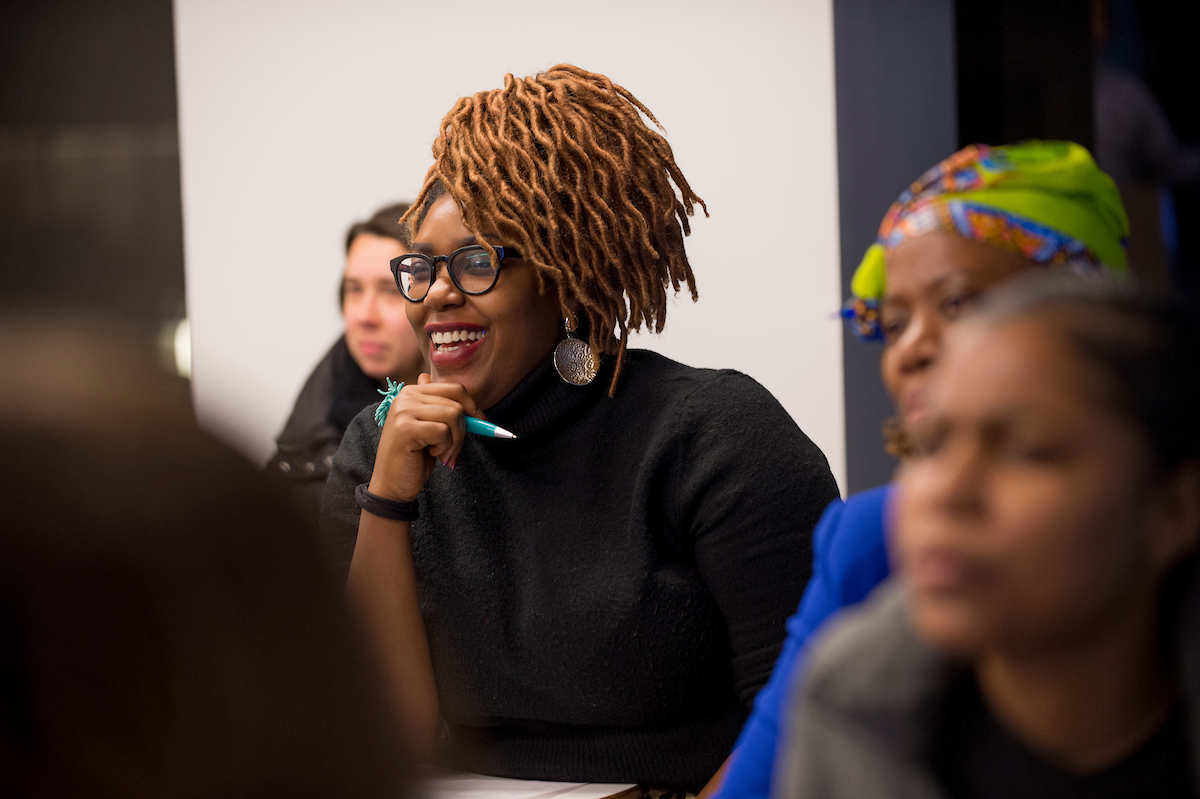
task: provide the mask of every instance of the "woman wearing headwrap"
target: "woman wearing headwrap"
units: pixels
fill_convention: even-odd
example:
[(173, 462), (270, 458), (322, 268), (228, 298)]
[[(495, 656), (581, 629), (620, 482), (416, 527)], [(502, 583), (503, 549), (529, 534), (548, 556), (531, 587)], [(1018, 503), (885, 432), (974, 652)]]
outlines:
[[(925, 414), (926, 384), (940, 355), (943, 330), (989, 288), (1036, 267), (1067, 269), (1077, 273), (1122, 276), (1126, 271), (1124, 244), (1129, 225), (1117, 189), (1084, 148), (1072, 142), (1032, 142), (1003, 147), (968, 146), (928, 171), (898, 198), (884, 217), (876, 243), (870, 246), (851, 283), (853, 295), (842, 313), (863, 340), (883, 342), (880, 373), (899, 413), (886, 426), (889, 451), (902, 457), (909, 451), (906, 429)], [(890, 573), (885, 546), (885, 516), (894, 490), (888, 485), (833, 502), (814, 531), (813, 573), (797, 613), (788, 620), (788, 637), (767, 686), (757, 696), (754, 709), (727, 764), (710, 785), (722, 799), (767, 796), (773, 767), (781, 710), (810, 636), (834, 611), (862, 601)]]

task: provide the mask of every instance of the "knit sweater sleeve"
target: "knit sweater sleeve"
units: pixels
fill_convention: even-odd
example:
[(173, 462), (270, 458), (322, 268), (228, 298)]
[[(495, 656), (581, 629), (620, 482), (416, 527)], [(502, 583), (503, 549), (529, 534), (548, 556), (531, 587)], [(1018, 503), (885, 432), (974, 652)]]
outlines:
[(749, 706), (758, 690), (766, 683), (785, 636), (785, 621), (796, 607), (810, 575), (812, 559), (812, 532), (825, 507), (840, 494), (823, 453), (799, 428), (774, 397), (756, 381), (737, 372), (723, 372), (691, 393), (680, 419), (679, 453), (675, 468), (679, 523), (692, 534), (697, 569), (717, 602), (725, 622), (732, 651), (733, 673), (737, 695)]
[(321, 504), (321, 539), (325, 542), (329, 556), (343, 577), (347, 575), (356, 544), (360, 513), (353, 494), (358, 484), (370, 482), (381, 431), (373, 418), (378, 402), (364, 408), (351, 422), (334, 457)]

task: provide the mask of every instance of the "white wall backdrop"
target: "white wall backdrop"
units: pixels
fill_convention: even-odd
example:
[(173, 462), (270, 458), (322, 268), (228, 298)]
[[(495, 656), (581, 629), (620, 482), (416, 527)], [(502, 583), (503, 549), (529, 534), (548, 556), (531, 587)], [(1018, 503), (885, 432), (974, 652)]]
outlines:
[(660, 119), (690, 184), (707, 201), (712, 217), (697, 220), (688, 246), (702, 296), (696, 305), (685, 297), (673, 304), (663, 336), (642, 336), (636, 343), (695, 366), (739, 368), (767, 386), (825, 453), (844, 486), (844, 457), (837, 202), (831, 0), (609, 0), (605, 3), (459, 0), (443, 3), (370, 0), (175, 0), (175, 11), (188, 308), (192, 331), (194, 400), (202, 423), (258, 460), (266, 460), (307, 373), (341, 330), (336, 297), (346, 226), (388, 201), (411, 198), (421, 186), (439, 121), (458, 97), (501, 85), (504, 73), (531, 74), (564, 60), (603, 73), (633, 91)]

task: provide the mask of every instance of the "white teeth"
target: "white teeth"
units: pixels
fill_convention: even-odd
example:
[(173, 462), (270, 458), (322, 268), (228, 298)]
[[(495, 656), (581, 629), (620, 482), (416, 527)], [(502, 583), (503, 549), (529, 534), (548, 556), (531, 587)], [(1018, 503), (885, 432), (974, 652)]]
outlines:
[(433, 332), (430, 336), (432, 343), (438, 346), (450, 345), (461, 342), (474, 341), (481, 339), (486, 335), (486, 331), (468, 330), (461, 329), (451, 331)]

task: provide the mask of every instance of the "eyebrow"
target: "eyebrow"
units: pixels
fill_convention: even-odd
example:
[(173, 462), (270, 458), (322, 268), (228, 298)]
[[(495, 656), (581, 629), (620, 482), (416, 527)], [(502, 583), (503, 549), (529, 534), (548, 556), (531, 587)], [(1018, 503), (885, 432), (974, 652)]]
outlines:
[[(411, 245), (412, 251), (428, 255), (435, 254), (433, 245), (420, 242), (415, 242)], [(462, 247), (473, 245), (478, 243), (475, 235), (470, 235), (459, 240), (453, 249), (458, 249)]]
[[(961, 273), (957, 271), (949, 271), (934, 278), (927, 286), (922, 288), (922, 292), (927, 290), (932, 291), (944, 291), (947, 285), (953, 282), (963, 280)], [(890, 297), (885, 293), (880, 305), (885, 306), (889, 304), (897, 304), (895, 297)]]

